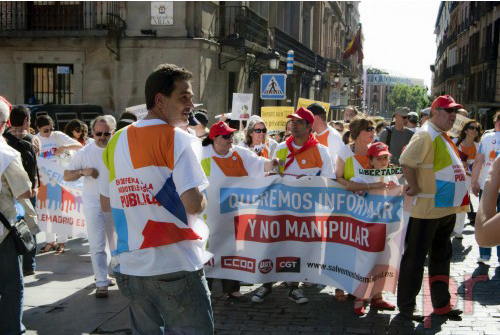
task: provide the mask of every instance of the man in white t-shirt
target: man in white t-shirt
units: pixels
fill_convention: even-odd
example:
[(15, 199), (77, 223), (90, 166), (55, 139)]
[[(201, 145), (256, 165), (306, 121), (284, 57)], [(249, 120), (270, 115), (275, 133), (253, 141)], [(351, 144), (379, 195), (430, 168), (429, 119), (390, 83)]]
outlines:
[(324, 107), (317, 103), (313, 103), (306, 108), (313, 113), (314, 117), (314, 121), (312, 129), (315, 134), (314, 134), (319, 143), (327, 147), (329, 152), (332, 159), (332, 166), (335, 171), (335, 164), (338, 155), (341, 149), (344, 145), (342, 139), (342, 135), (335, 129), (329, 126), (326, 120), (327, 112)]
[(83, 202), (83, 206), (86, 222), (92, 265), (94, 274), (96, 281), (96, 298), (108, 298), (108, 286), (113, 283), (108, 277), (108, 266), (110, 259), (106, 250), (106, 239), (110, 250), (115, 250), (115, 245), (113, 234), (113, 221), (110, 213), (105, 213), (101, 210), (99, 185), (101, 172), (104, 167), (102, 155), (104, 150), (116, 128), (116, 121), (111, 115), (99, 116), (91, 122), (91, 126), (95, 141), (77, 152), (75, 154), (64, 172), (64, 181), (74, 181), (84, 176)]
[[(500, 152), (500, 111), (497, 111), (494, 116), (494, 131), (488, 132), (482, 135), (479, 147), (473, 166), (471, 181), (472, 189), (473, 193), (481, 199), (485, 184), (486, 179), (493, 163)], [(478, 262), (485, 263), (489, 261), (491, 257), (491, 248), (486, 248), (480, 247), (480, 257), (478, 258)], [(500, 193), (497, 202), (497, 210), (500, 210)], [(497, 246), (497, 256), (500, 260), (500, 246)]]
[(208, 237), (208, 227), (196, 217), (206, 207), (206, 198), (201, 192), (209, 184), (200, 164), (202, 142), (182, 129), (186, 127), (193, 107), (192, 73), (173, 64), (161, 64), (146, 79), (145, 89), (147, 114), (145, 118), (117, 132), (110, 141), (103, 154), (103, 161), (107, 168), (103, 171), (101, 187), (101, 204), (104, 211), (111, 211), (117, 235), (116, 257), (119, 264), (114, 271), (120, 291), (129, 301), (133, 334), (214, 334), (213, 316), (208, 288), (203, 269), (204, 263), (212, 257), (205, 250), (204, 242)]

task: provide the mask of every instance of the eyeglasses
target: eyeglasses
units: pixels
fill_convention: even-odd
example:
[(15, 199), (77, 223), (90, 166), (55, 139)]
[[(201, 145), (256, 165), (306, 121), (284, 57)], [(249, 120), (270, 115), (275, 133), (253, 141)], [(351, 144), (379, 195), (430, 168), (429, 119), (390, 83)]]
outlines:
[(480, 131), (480, 128), (478, 127), (470, 126), (466, 129)]
[(80, 129), (75, 129), (74, 131), (78, 133), (81, 133), (83, 131)]
[(408, 116), (404, 116), (400, 115), (402, 117), (400, 118), (407, 119), (408, 119)]
[(52, 129), (45, 129), (44, 128), (43, 133), (48, 133), (54, 130)]
[(261, 133), (261, 132), (265, 134), (267, 133), (267, 129), (265, 128), (261, 128), (263, 129), (253, 129), (253, 132), (257, 133)]
[(94, 135), (99, 137), (104, 135), (105, 136), (107, 137), (111, 135), (111, 132), (96, 132)]
[(375, 127), (371, 126), (369, 128), (368, 126), (365, 130), (365, 131), (370, 132), (374, 131), (375, 129)]
[(221, 135), (222, 138), (226, 140), (228, 140), (232, 138), (233, 136), (233, 134), (230, 134), (226, 135)]

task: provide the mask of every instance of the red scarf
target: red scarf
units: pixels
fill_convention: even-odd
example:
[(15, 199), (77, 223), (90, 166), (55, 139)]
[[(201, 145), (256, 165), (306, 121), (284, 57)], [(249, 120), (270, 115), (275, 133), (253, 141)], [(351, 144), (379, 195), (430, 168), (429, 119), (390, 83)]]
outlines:
[(296, 155), (307, 150), (312, 147), (319, 144), (318, 140), (316, 139), (312, 133), (310, 133), (308, 141), (299, 149), (295, 150), (292, 145), (295, 136), (291, 136), (286, 140), (286, 144), (289, 151), (289, 155), (286, 157), (291, 159), (286, 162), (284, 170), (286, 170), (291, 163), (295, 160), (295, 155)]

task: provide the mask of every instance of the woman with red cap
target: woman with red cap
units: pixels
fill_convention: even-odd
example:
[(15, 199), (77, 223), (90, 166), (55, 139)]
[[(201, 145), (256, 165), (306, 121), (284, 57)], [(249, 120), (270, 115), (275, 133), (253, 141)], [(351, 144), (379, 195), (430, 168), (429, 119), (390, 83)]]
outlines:
[[(379, 177), (370, 177), (377, 179), (371, 180), (360, 180), (361, 176), (358, 170), (370, 169), (374, 168), (374, 164), (377, 168), (388, 167), (390, 154), (386, 145), (380, 142), (373, 144), (375, 133), (375, 128), (373, 122), (368, 118), (361, 116), (356, 116), (349, 125), (350, 135), (354, 142), (342, 148), (337, 159), (336, 168), (337, 181), (345, 187), (347, 191), (360, 192), (364, 192), (373, 189), (377, 189), (396, 184), (397, 179), (387, 180), (380, 180)], [(374, 295), (371, 299), (371, 306), (380, 309), (391, 310), (395, 310), (395, 305), (389, 303), (384, 300), (381, 292)], [(357, 297), (354, 306), (354, 311), (356, 315), (361, 316), (365, 315), (364, 299)], [(338, 301), (346, 300), (342, 290), (337, 289), (335, 294)]]
[[(202, 158), (201, 165), (209, 181), (226, 177), (250, 177), (259, 178), (263, 177), (276, 166), (278, 166), (278, 160), (270, 160), (263, 157), (259, 157), (253, 152), (245, 148), (237, 146), (233, 146), (233, 136), (236, 129), (230, 128), (224, 121), (219, 121), (210, 128), (209, 135), (202, 142)], [(222, 279), (223, 292), (227, 294), (229, 299), (240, 301), (245, 301), (248, 299), (239, 292), (240, 286), (239, 281)]]

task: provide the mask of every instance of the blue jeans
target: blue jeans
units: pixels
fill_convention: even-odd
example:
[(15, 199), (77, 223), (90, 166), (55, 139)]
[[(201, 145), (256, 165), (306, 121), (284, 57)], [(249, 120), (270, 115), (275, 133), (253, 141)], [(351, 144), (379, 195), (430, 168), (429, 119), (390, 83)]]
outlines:
[[(36, 265), (35, 257), (37, 252), (37, 248), (33, 248), (35, 249), (28, 255), (26, 255), (22, 256), (22, 268), (23, 272), (26, 272), (35, 271)], [(31, 198), (30, 199), (30, 200), (35, 210), (36, 210), (36, 196)], [(36, 235), (33, 235), (35, 241), (35, 245), (37, 243), (36, 239)]]
[(188, 334), (192, 335), (203, 334), (214, 334), (213, 314), (210, 300), (210, 296), (203, 270), (193, 272), (183, 271), (167, 274), (146, 277), (127, 275), (115, 271), (116, 280), (122, 295), (129, 300), (130, 313), (133, 335), (142, 334), (146, 335), (159, 334)]
[[(481, 247), (479, 248), (480, 252), (480, 257), (485, 260), (490, 260), (492, 251), (492, 248), (486, 247)], [(500, 193), (497, 199), (497, 212), (500, 212)], [(496, 247), (497, 251), (497, 256), (500, 263), (500, 245)], [(479, 200), (481, 200), (482, 194), (482, 190), (480, 190), (479, 195)]]
[(7, 235), (0, 245), (0, 334), (5, 335), (17, 335), (25, 332), (25, 328), (22, 323), (23, 301), (24, 286), (20, 263), (20, 258), (16, 250), (11, 236)]

